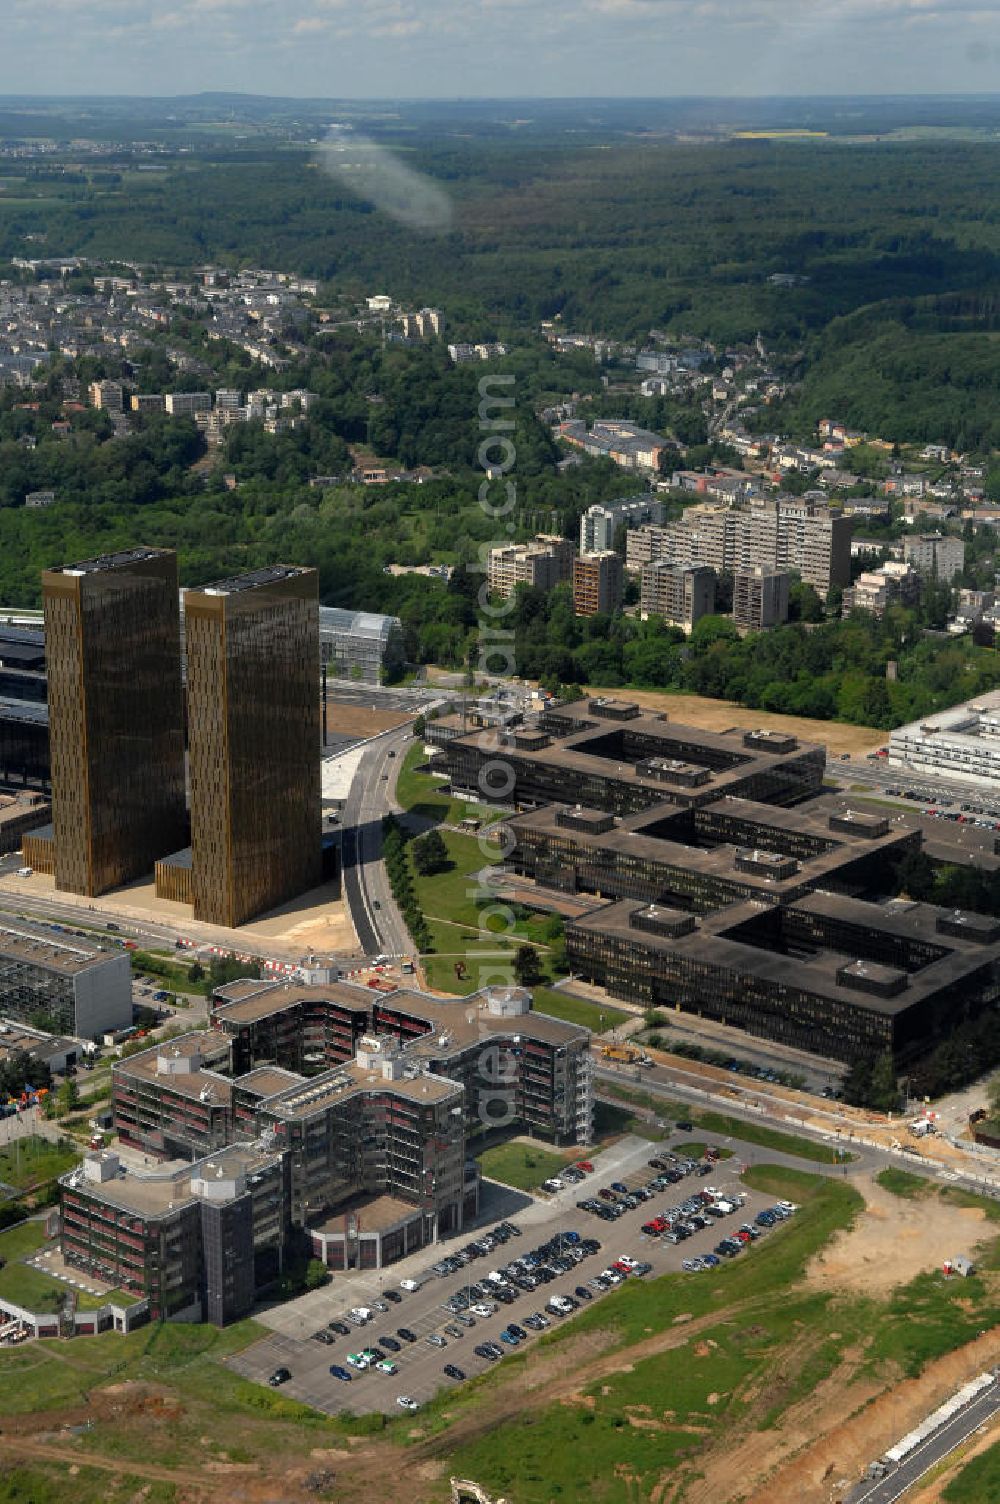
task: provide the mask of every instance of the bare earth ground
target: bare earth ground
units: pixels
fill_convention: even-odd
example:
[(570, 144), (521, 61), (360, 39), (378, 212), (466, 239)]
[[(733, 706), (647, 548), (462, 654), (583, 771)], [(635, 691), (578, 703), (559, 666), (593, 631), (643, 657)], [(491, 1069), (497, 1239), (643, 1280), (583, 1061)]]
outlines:
[(296, 960), (306, 953), (335, 952), (352, 949), (357, 942), (343, 902), (334, 897), (334, 885), (317, 888), (236, 930), (194, 922), (189, 906), (158, 898), (152, 877), (93, 900), (55, 890), (53, 878), (36, 872), (30, 878), (0, 877), (0, 892), (15, 899), (23, 895), (57, 899), (59, 903), (80, 909), (80, 924), (91, 924), (113, 918), (117, 921), (151, 922), (173, 929), (179, 937), (238, 953), (254, 954), (259, 951)]
[(980, 1208), (966, 1208), (944, 1202), (934, 1195), (911, 1199), (895, 1196), (870, 1179), (852, 1181), (865, 1198), (866, 1210), (849, 1231), (838, 1233), (813, 1261), (807, 1275), (807, 1284), (828, 1289), (831, 1282), (848, 1291), (880, 1297), (888, 1295), (894, 1288), (960, 1254), (968, 1254), (981, 1237), (986, 1217)]
[[(783, 731), (806, 740), (825, 744), (833, 754), (863, 755), (884, 743), (888, 734), (873, 728), (860, 727), (829, 721), (784, 715), (746, 708), (733, 703), (699, 696), (629, 689), (613, 692), (646, 708), (667, 714), (672, 721), (718, 732), (736, 726), (747, 729), (765, 728)], [(606, 690), (587, 688), (586, 695), (608, 693)]]
[(327, 732), (339, 736), (347, 736), (366, 739), (414, 720), (412, 713), (374, 709), (354, 704), (347, 704), (332, 698), (327, 702)]

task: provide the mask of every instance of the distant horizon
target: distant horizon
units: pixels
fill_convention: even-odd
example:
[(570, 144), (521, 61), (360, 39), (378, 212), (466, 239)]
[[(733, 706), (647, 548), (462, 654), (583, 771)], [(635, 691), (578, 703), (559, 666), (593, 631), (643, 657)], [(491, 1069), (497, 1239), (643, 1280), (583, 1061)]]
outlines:
[[(6, 0), (0, 95), (82, 98), (159, 98), (235, 92), (266, 98), (435, 101), (508, 99), (781, 98), (982, 97), (984, 82), (1000, 86), (1000, 0), (796, 0), (633, 0), (389, 0), (146, 0)], [(22, 94), (26, 79), (47, 82), (49, 95)], [(663, 94), (683, 83), (685, 95)]]
[(65, 102), (118, 100), (143, 102), (224, 99), (323, 104), (344, 102), (353, 104), (430, 103), (478, 105), (532, 103), (604, 103), (629, 105), (744, 102), (818, 102), (871, 100), (1000, 101), (1000, 90), (876, 90), (742, 93), (730, 90), (722, 93), (695, 92), (674, 94), (520, 93), (489, 95), (431, 93), (425, 94), (336, 94), (293, 93), (206, 87), (198, 89), (142, 93), (113, 90), (94, 92), (60, 91), (52, 93), (0, 91), (0, 101)]

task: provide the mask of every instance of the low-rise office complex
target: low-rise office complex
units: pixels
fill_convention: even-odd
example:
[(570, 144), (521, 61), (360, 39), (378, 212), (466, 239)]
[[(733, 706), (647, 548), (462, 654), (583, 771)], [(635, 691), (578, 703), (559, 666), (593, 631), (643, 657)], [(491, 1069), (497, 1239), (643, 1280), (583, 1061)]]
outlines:
[(824, 748), (778, 732), (737, 730), (717, 733), (670, 722), (665, 715), (644, 711), (631, 703), (604, 696), (550, 709), (518, 726), (468, 731), (459, 715), (434, 722), (437, 764), (449, 773), (455, 789), (475, 791), (478, 798), (521, 807), (570, 801), (619, 815), (637, 813), (662, 803), (691, 808), (730, 795), (783, 805), (794, 803), (820, 790), (825, 762)]
[(993, 691), (977, 699), (895, 729), (890, 735), (888, 756), (889, 764), (907, 769), (910, 773), (1000, 790), (1000, 692)]
[(1000, 993), (1000, 927), (995, 920), (908, 902), (872, 903), (818, 890), (786, 905), (735, 904), (703, 916), (670, 906), (621, 901), (567, 924), (567, 951), (573, 972), (607, 987), (611, 994), (650, 1006), (677, 1006), (781, 1043), (845, 1062), (889, 1051), (897, 1065), (908, 1063), (950, 1036), (957, 1020), (970, 1018), (994, 1006)]
[(35, 1025), (53, 1033), (93, 1040), (108, 1032), (132, 1025), (131, 967), (128, 952), (103, 950), (83, 938), (56, 935), (41, 926), (21, 921), (0, 922), (0, 1009), (6, 1017)]
[(274, 1282), (293, 1243), (336, 1269), (381, 1267), (460, 1229), (478, 1209), (478, 1174), (467, 1158), (467, 1140), (484, 1131), (517, 1125), (560, 1142), (588, 1141), (592, 1133), (590, 1031), (532, 1011), (530, 994), (518, 989), (491, 989), (466, 999), (443, 1000), (405, 992), (379, 993), (348, 983), (285, 984), (245, 980), (218, 989), (210, 1029), (161, 1043), (116, 1064), (113, 1080), (113, 1124), (122, 1142), (158, 1160), (191, 1161), (183, 1167), (146, 1175), (124, 1174), (114, 1156), (95, 1156), (62, 1181), (63, 1251), (68, 1262), (149, 1302), (153, 1318), (183, 1316), (224, 1322), (246, 1314), (258, 1292)]

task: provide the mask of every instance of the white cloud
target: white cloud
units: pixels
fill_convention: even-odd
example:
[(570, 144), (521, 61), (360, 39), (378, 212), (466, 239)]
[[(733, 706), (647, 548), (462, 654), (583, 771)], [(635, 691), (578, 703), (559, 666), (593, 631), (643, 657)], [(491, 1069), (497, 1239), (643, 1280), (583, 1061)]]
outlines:
[[(27, 78), (46, 79), (45, 87), (65, 92), (173, 92), (194, 87), (377, 97), (389, 93), (549, 95), (765, 92), (953, 91), (968, 87), (968, 59), (984, 57), (1000, 24), (1000, 0), (1, 0), (0, 90), (22, 91)], [(414, 41), (421, 49), (419, 71), (413, 68)], [(786, 75), (779, 70), (784, 59), (793, 60)], [(324, 41), (337, 38), (335, 53)]]

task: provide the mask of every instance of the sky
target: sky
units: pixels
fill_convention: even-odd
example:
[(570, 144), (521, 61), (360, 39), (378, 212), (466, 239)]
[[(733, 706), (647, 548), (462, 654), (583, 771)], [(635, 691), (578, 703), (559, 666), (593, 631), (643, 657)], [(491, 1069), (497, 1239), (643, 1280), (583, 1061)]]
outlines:
[(341, 98), (433, 97), (458, 98), (1000, 92), (1000, 0), (154, 0), (0, 0), (0, 93), (169, 95), (219, 90), (275, 95)]

